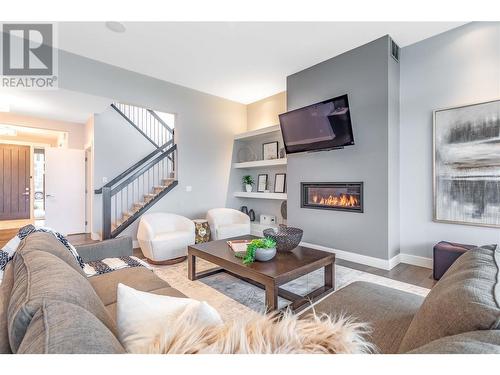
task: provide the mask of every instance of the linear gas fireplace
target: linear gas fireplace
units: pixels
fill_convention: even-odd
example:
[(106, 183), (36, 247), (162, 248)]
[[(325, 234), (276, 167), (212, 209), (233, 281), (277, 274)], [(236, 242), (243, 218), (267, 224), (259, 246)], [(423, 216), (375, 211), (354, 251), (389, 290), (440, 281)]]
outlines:
[(347, 211), (361, 213), (363, 212), (363, 182), (350, 182), (346, 183), (334, 182), (323, 183), (311, 182), (301, 182), (301, 208), (323, 209)]

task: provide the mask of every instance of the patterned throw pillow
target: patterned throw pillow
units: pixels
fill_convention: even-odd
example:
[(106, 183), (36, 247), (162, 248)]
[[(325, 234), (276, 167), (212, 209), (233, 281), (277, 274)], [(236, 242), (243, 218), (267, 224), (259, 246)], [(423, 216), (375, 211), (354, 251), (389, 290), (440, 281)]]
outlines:
[(23, 227), (19, 230), (17, 235), (8, 242), (0, 251), (0, 284), (3, 278), (3, 273), (8, 262), (11, 261), (21, 241), (31, 234), (37, 232), (44, 232), (49, 233), (55, 236), (70, 252), (75, 258), (79, 264), (82, 269), (83, 269), (85, 265), (83, 261), (77, 252), (73, 245), (71, 245), (65, 237), (59, 233), (50, 228), (44, 227), (36, 227), (30, 224)]
[(101, 260), (93, 261), (86, 263), (83, 269), (87, 277), (90, 277), (107, 273), (126, 268), (143, 267), (152, 270), (152, 268), (145, 262), (136, 257), (132, 256), (121, 256), (123, 257), (101, 259)]
[(7, 263), (11, 261), (18, 246), (21, 241), (19, 237), (17, 235), (9, 241), (0, 251), (0, 283), (2, 282), (3, 276), (4, 271), (7, 264)]

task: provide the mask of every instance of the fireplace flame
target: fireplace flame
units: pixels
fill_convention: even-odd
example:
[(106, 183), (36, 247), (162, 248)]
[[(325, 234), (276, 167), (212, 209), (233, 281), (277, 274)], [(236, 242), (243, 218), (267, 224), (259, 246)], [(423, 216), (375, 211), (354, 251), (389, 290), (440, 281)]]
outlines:
[(359, 206), (359, 200), (356, 196), (349, 194), (344, 194), (344, 193), (337, 196), (330, 195), (327, 197), (322, 197), (316, 194), (312, 196), (312, 200), (314, 204), (322, 205), (326, 206), (347, 207), (354, 207)]

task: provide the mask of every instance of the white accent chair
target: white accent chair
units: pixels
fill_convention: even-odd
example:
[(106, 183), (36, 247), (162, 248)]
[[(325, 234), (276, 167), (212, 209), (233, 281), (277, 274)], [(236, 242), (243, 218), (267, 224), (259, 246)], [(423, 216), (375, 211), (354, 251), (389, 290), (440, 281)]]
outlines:
[(137, 237), (139, 244), (144, 255), (151, 264), (173, 264), (183, 261), (187, 255), (187, 246), (191, 245), (195, 243), (195, 224), (189, 219), (179, 215), (168, 213), (150, 213), (142, 216), (140, 220)]
[(239, 236), (250, 234), (251, 230), (249, 216), (235, 209), (223, 208), (216, 208), (208, 211), (206, 217), (210, 227), (212, 238), (214, 240), (224, 239)]

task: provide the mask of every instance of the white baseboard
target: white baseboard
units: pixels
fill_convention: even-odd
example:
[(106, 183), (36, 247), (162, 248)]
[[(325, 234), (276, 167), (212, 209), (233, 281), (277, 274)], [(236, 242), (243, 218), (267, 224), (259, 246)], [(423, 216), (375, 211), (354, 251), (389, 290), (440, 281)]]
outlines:
[(390, 261), (378, 258), (363, 255), (341, 250), (330, 248), (320, 245), (305, 242), (301, 242), (301, 245), (315, 249), (335, 253), (337, 258), (344, 260), (362, 264), (386, 270), (390, 270)]
[(301, 242), (301, 245), (315, 249), (335, 253), (337, 258), (340, 259), (369, 266), (386, 270), (390, 270), (399, 264), (404, 263), (413, 265), (432, 269), (432, 259), (423, 257), (406, 254), (399, 254), (388, 260), (373, 257), (327, 247), (306, 242)]
[(101, 237), (99, 233), (93, 232), (91, 234), (91, 239), (93, 240), (100, 241), (101, 239)]
[(429, 258), (418, 256), (407, 254), (399, 254), (400, 258), (400, 262), (408, 264), (427, 268), (432, 269), (433, 267), (433, 259)]
[(401, 263), (401, 254), (398, 254), (393, 257), (389, 259), (388, 264), (389, 262), (389, 270), (390, 270), (396, 266)]

